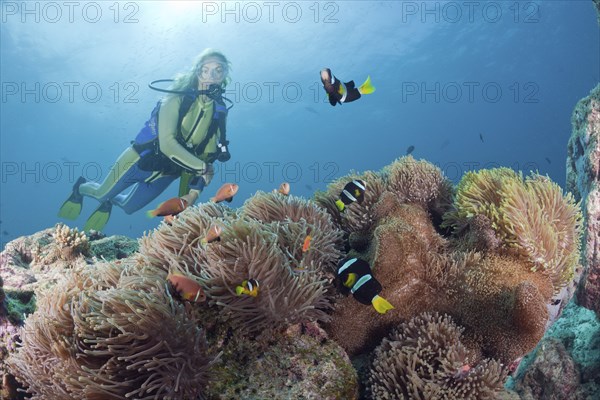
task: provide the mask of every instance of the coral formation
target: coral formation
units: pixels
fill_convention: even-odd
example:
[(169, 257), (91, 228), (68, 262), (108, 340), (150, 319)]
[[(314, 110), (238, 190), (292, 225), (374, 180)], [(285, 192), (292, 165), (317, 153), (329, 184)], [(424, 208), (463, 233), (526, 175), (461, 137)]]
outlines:
[(581, 201), (585, 223), (582, 254), (584, 273), (581, 286), (578, 292), (578, 300), (580, 304), (595, 311), (600, 317), (600, 84), (587, 97), (579, 101), (572, 115), (572, 134), (569, 140), (567, 166), (567, 188), (574, 193), (576, 199)]
[(600, 397), (600, 383), (598, 379), (600, 375), (600, 323), (592, 311), (571, 302), (565, 309), (560, 319), (548, 329), (545, 336), (531, 353), (524, 358), (515, 374), (514, 381), (509, 381), (508, 386), (515, 389), (524, 399), (594, 399)]
[(399, 199), (401, 203), (417, 204), (429, 212), (434, 221), (438, 221), (447, 210), (452, 202), (453, 188), (451, 182), (445, 177), (440, 169), (432, 164), (424, 160), (417, 160), (410, 156), (402, 157), (384, 168), (382, 173), (386, 176), (387, 186), (387, 191), (394, 193)]
[(371, 395), (374, 400), (393, 399), (470, 399), (474, 400), (493, 399), (496, 391), (500, 390), (508, 371), (499, 363), (493, 360), (481, 360), (475, 364), (467, 349), (461, 342), (461, 330), (447, 315), (443, 316), (435, 314), (424, 313), (399, 326), (374, 352), (374, 359), (369, 381)]
[[(396, 308), (381, 316), (349, 297), (338, 301), (331, 320), (326, 326), (331, 337), (338, 342), (353, 356), (370, 351), (397, 325), (425, 311), (448, 313), (464, 328), (464, 344), (474, 356), (475, 363), (484, 357), (495, 358), (507, 365), (530, 351), (541, 338), (549, 322), (549, 309), (553, 294), (570, 282), (577, 264), (580, 219), (574, 200), (546, 178), (534, 175), (524, 180), (518, 173), (507, 169), (487, 170), (470, 173), (458, 185), (454, 204), (449, 202), (452, 191), (445, 179), (438, 176), (435, 168), (422, 161), (415, 163), (412, 158), (404, 162), (400, 159), (380, 173), (369, 172), (371, 177), (376, 177), (378, 198), (365, 197), (363, 204), (350, 204), (345, 211), (353, 218), (368, 217), (369, 224), (349, 223), (352, 219), (341, 216), (333, 217), (347, 233), (350, 255), (368, 261), (375, 276), (384, 288), (380, 294)], [(337, 183), (317, 199), (330, 212), (341, 214), (329, 206), (341, 184)], [(445, 211), (444, 226), (454, 228), (454, 233), (445, 237), (439, 223), (440, 210)], [(404, 169), (413, 176), (429, 177), (421, 179), (410, 179), (395, 169)], [(354, 179), (357, 175), (350, 175), (340, 181)], [(368, 193), (369, 181), (363, 173)], [(410, 190), (402, 189), (402, 185), (409, 185)], [(406, 193), (417, 193), (415, 198)]]
[(90, 246), (88, 239), (85, 232), (79, 232), (77, 228), (72, 229), (65, 225), (58, 223), (56, 226), (52, 236), (56, 245), (57, 253), (56, 257), (61, 258), (65, 260), (69, 260), (74, 258), (81, 254), (88, 254)]
[(358, 398), (358, 390), (357, 375), (343, 349), (334, 342), (328, 339), (324, 331), (316, 323), (300, 323), (288, 327), (285, 332), (274, 336), (268, 331), (251, 341), (245, 340), (235, 332), (231, 333), (214, 372), (220, 378), (209, 385), (207, 397), (211, 399), (295, 399), (352, 400)]
[[(212, 204), (201, 205), (184, 211), (171, 225), (164, 224), (141, 240), (139, 264), (155, 266), (165, 272), (172, 271), (183, 272), (198, 279), (208, 297), (209, 303), (223, 309), (222, 318), (236, 321), (237, 328), (255, 332), (271, 329), (306, 320), (326, 320), (329, 316), (324, 312), (331, 307), (331, 296), (328, 292), (327, 273), (331, 273), (340, 255), (341, 232), (335, 228), (328, 214), (307, 200), (275, 193), (265, 193), (259, 192), (249, 199), (240, 210), (234, 212), (225, 207)], [(237, 295), (236, 288), (248, 279), (255, 279), (260, 283), (258, 296)], [(223, 228), (219, 241), (203, 246), (201, 240), (213, 223)], [(309, 234), (312, 238), (310, 248), (306, 252), (302, 252), (302, 243)]]
[(127, 397), (142, 399), (190, 399), (201, 395), (208, 380), (208, 372), (213, 359), (208, 353), (203, 333), (181, 304), (173, 303), (161, 280), (157, 279), (152, 269), (139, 271), (133, 266), (102, 264), (93, 269), (87, 268), (74, 270), (52, 290), (40, 295), (37, 311), (27, 319), (21, 333), (21, 345), (8, 359), (9, 369), (19, 382), (27, 386), (32, 399), (119, 399)]
[(573, 278), (578, 261), (581, 225), (581, 214), (578, 206), (570, 193), (563, 194), (561, 188), (546, 177), (534, 174), (524, 180), (515, 172), (506, 168), (467, 172), (457, 187), (455, 209), (445, 215), (444, 225), (454, 227), (455, 231), (462, 231), (469, 223), (471, 218), (482, 215), (490, 221), (490, 226), (500, 241), (502, 250), (515, 254), (529, 261), (533, 270), (540, 268), (552, 278), (556, 293)]

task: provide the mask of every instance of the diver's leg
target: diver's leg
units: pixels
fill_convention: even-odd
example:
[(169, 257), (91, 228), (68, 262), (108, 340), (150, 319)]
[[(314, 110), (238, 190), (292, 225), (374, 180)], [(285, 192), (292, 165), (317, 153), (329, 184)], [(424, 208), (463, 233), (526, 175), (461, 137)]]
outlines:
[(91, 197), (103, 202), (110, 200), (124, 190), (137, 182), (142, 182), (150, 176), (152, 172), (140, 170), (137, 165), (137, 161), (139, 161), (139, 156), (133, 148), (129, 147), (122, 153), (112, 167), (104, 181), (100, 184), (95, 182), (87, 182), (80, 185), (79, 190), (80, 194), (86, 196)]
[(178, 176), (162, 176), (151, 182), (140, 182), (135, 185), (129, 194), (116, 196), (112, 203), (122, 208), (127, 214), (131, 214), (145, 206), (161, 194)]

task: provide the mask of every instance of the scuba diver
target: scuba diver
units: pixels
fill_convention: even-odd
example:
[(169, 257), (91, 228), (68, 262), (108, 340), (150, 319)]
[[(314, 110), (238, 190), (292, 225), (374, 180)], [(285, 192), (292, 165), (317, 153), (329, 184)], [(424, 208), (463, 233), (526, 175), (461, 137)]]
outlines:
[[(231, 102), (222, 95), (229, 80), (230, 61), (220, 52), (210, 48), (204, 50), (197, 58), (193, 66), (187, 73), (179, 74), (173, 80), (167, 79), (154, 81), (148, 86), (157, 91), (168, 93), (153, 110), (149, 119), (128, 148), (121, 154), (102, 183), (89, 182), (82, 176), (75, 183), (71, 194), (60, 208), (59, 217), (74, 220), (80, 215), (84, 196), (96, 198), (101, 203), (88, 219), (84, 227), (85, 231), (93, 230), (101, 231), (109, 220), (113, 204), (130, 214), (144, 207), (158, 196), (176, 179), (180, 177), (179, 196), (192, 204), (205, 187), (210, 183), (214, 173), (213, 162), (226, 162), (230, 157), (226, 135), (226, 120), (228, 109), (223, 100)], [(161, 89), (152, 85), (161, 82), (172, 82), (170, 89)], [(128, 193), (121, 193), (132, 185)]]

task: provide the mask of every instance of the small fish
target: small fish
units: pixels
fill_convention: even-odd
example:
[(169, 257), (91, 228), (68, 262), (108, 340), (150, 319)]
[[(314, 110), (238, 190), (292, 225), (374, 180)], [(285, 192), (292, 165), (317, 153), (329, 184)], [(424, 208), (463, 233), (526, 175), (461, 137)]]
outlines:
[(482, 143), (483, 141), (484, 143), (484, 139), (482, 133), (479, 133), (479, 137)]
[(310, 248), (310, 243), (312, 239), (313, 238), (309, 235), (307, 235), (303, 242), (302, 251), (303, 253), (307, 252)]
[(320, 75), (324, 88), (328, 95), (329, 103), (333, 106), (354, 101), (360, 98), (362, 94), (372, 94), (375, 90), (371, 83), (370, 76), (368, 76), (366, 80), (359, 88), (355, 88), (355, 82), (351, 81), (344, 83), (339, 80), (334, 76), (329, 68), (325, 68), (321, 70)]
[(340, 197), (335, 203), (339, 211), (342, 212), (344, 211), (346, 206), (356, 201), (360, 203), (364, 200), (364, 193), (366, 189), (366, 182), (362, 180), (356, 179), (346, 184), (341, 193), (340, 192)]
[(243, 294), (253, 297), (255, 297), (258, 295), (259, 287), (259, 283), (257, 280), (253, 279), (248, 279), (250, 280), (244, 280), (241, 285), (237, 286), (236, 289), (236, 293), (239, 297)]
[(239, 185), (232, 183), (225, 183), (219, 188), (214, 197), (210, 199), (211, 202), (218, 203), (224, 201), (231, 202), (233, 198), (239, 189)]
[(515, 375), (523, 358), (524, 357), (518, 357), (518, 358), (511, 362), (508, 367), (509, 373), (509, 375)]
[(352, 293), (355, 299), (362, 304), (368, 305), (371, 304), (379, 314), (383, 314), (394, 308), (387, 300), (379, 296), (383, 286), (373, 277), (371, 269), (369, 265), (366, 261), (355, 258), (349, 259), (343, 259), (338, 265), (337, 275), (338, 281), (341, 285), (338, 286), (343, 293)]
[(169, 273), (167, 277), (168, 286), (172, 294), (181, 299), (198, 303), (206, 300), (206, 296), (200, 285), (194, 280), (180, 273)]
[(290, 184), (286, 182), (283, 182), (279, 187), (277, 191), (277, 192), (287, 196), (290, 192)]
[(220, 237), (222, 230), (221, 226), (216, 225), (212, 225), (203, 239), (201, 239), (201, 244), (204, 248), (208, 243), (211, 243), (215, 241), (220, 241)]
[(463, 379), (468, 375), (470, 370), (471, 370), (471, 366), (469, 364), (465, 364), (457, 370), (455, 374), (453, 376), (454, 379), (462, 380)]
[(6, 236), (9, 235), (9, 232), (5, 230), (4, 231), (3, 229), (2, 234)]
[(406, 150), (406, 155), (410, 155), (415, 149), (415, 146), (414, 145), (410, 145)]
[(316, 110), (311, 107), (305, 107), (305, 110), (311, 113), (318, 115), (321, 115)]
[(551, 160), (547, 157), (545, 157), (545, 161), (546, 160), (548, 164), (551, 164)]
[(157, 208), (153, 210), (147, 211), (147, 217), (152, 218), (158, 216), (173, 216), (178, 214), (187, 208), (188, 204), (187, 201), (182, 198), (178, 197), (174, 197), (160, 204)]

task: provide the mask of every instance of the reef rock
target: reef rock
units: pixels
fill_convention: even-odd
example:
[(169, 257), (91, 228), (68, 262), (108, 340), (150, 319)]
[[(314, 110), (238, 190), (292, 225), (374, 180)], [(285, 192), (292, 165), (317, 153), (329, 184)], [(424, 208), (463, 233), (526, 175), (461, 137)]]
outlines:
[(584, 220), (584, 233), (582, 253), (582, 262), (584, 269), (582, 281), (577, 296), (579, 304), (594, 311), (600, 316), (600, 84), (587, 97), (578, 102), (572, 116), (572, 123), (573, 129), (568, 146), (567, 173), (567, 190), (572, 192), (577, 200), (581, 202)]
[(580, 384), (580, 373), (577, 366), (566, 350), (561, 342), (555, 339), (546, 339), (537, 349), (537, 357), (525, 374), (524, 378), (516, 386), (517, 391), (520, 393), (523, 399), (531, 399), (560, 400), (570, 398), (574, 398)]
[(347, 355), (341, 347), (327, 337), (326, 333), (315, 323), (301, 323), (290, 326), (284, 331), (268, 331), (251, 341), (229, 330), (225, 331), (224, 340), (217, 340), (219, 335), (211, 339), (213, 345), (221, 350), (221, 362), (216, 364), (215, 375), (220, 377), (208, 386), (207, 398), (211, 400), (226, 400), (235, 398), (250, 399), (298, 399), (349, 400), (358, 399), (358, 377)]

